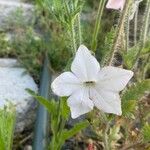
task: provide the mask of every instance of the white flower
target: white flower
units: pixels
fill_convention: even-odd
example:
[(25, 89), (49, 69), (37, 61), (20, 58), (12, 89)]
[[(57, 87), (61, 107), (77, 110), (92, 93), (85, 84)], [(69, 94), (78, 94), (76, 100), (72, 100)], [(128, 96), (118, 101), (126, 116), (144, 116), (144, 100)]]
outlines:
[(123, 69), (110, 66), (102, 68), (100, 68), (100, 66), (97, 60), (84, 45), (81, 45), (78, 50), (71, 66), (71, 71), (73, 72), (65, 72), (63, 73), (54, 80), (51, 86), (54, 93), (60, 96), (69, 96), (67, 103), (71, 110), (71, 114), (72, 118), (76, 118), (81, 115), (86, 113), (92, 110), (94, 106), (103, 111), (109, 113), (118, 114), (116, 115), (121, 115), (121, 101), (119, 95), (119, 91), (123, 90), (123, 89), (126, 85), (133, 75), (133, 72), (128, 70)]

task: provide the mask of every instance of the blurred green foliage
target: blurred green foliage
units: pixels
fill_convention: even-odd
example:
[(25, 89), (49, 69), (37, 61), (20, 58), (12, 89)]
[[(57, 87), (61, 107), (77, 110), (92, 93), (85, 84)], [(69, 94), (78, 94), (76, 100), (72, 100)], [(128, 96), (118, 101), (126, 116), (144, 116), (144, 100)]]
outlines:
[(142, 127), (142, 132), (144, 140), (144, 142), (150, 142), (150, 124), (146, 123), (145, 124), (143, 128)]
[(27, 68), (27, 70), (36, 78), (34, 79), (39, 79), (39, 73), (41, 66), (42, 62), (43, 46), (43, 42), (41, 37), (34, 29), (34, 19), (33, 17), (31, 21), (24, 18), (22, 9), (20, 8), (13, 12), (11, 16), (9, 16), (6, 20), (6, 24), (3, 28), (3, 30), (0, 34), (0, 56), (3, 57), (8, 57), (17, 58), (22, 65)]
[(69, 139), (75, 135), (80, 131), (84, 129), (89, 126), (89, 122), (86, 120), (80, 122), (75, 124), (74, 125), (71, 129), (66, 129), (65, 126), (70, 117), (70, 110), (68, 106), (67, 107), (66, 99), (68, 98), (64, 97), (60, 99), (62, 100), (58, 101), (53, 100), (55, 99), (48, 100), (42, 97), (37, 95), (32, 91), (28, 89), (28, 92), (42, 105), (47, 109), (50, 114), (50, 125), (52, 134), (52, 138), (47, 149), (52, 150), (57, 150), (61, 149), (65, 142), (65, 141)]
[(13, 135), (14, 131), (16, 118), (15, 108), (12, 104), (8, 104), (10, 105), (6, 106), (2, 109), (0, 109), (0, 149), (3, 150), (12, 150)]
[[(0, 34), (0, 57), (14, 57), (18, 59), (28, 70), (36, 79), (39, 79), (39, 73), (43, 58), (45, 52), (47, 52), (50, 60), (53, 71), (62, 71), (68, 63), (68, 62), (72, 57), (72, 52), (70, 42), (71, 38), (68, 32), (69, 25), (66, 25), (68, 21), (64, 18), (67, 18), (66, 13), (60, 11), (62, 10), (62, 6), (59, 2), (59, 0), (55, 1), (54, 0), (55, 10), (51, 9), (52, 2), (46, 1), (43, 4), (38, 1), (38, 6), (33, 15), (30, 19), (24, 17), (22, 9), (18, 9), (12, 13), (12, 15), (7, 18), (6, 24), (3, 28), (2, 32)], [(102, 25), (105, 30), (101, 30), (99, 37), (99, 43), (97, 52), (97, 56), (100, 61), (104, 56), (109, 54), (108, 48), (109, 50), (111, 47), (112, 39), (111, 39), (114, 34), (114, 28), (112, 31), (111, 26), (113, 25), (112, 22), (115, 13), (109, 13), (112, 19), (105, 17), (108, 14), (106, 13), (103, 19), (103, 25)], [(93, 10), (96, 11), (98, 2), (96, 1), (90, 2), (92, 1), (88, 1), (84, 3), (84, 7), (83, 12), (84, 12), (85, 20), (81, 20), (81, 29), (83, 29), (83, 43), (90, 47), (89, 42), (90, 44), (91, 38), (91, 33), (94, 26), (93, 19), (90, 14), (89, 18), (88, 17), (87, 12), (89, 15)], [(80, 11), (80, 7), (74, 12), (72, 12), (72, 15), (76, 15), (77, 12)], [(4, 34), (9, 31), (10, 35)], [(91, 32), (85, 32), (89, 30)]]

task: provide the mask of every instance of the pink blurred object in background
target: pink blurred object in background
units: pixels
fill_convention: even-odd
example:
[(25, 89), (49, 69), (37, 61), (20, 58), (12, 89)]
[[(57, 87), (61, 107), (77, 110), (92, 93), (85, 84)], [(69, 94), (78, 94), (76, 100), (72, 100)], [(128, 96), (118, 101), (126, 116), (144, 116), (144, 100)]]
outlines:
[(125, 2), (125, 0), (108, 0), (107, 5), (106, 3), (106, 8), (111, 9), (119, 10), (123, 10)]

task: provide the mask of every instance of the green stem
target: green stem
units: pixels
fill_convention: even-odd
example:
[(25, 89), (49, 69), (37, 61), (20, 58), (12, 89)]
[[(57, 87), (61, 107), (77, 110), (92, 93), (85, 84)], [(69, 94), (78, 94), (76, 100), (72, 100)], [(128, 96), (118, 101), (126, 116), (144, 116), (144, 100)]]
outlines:
[(110, 148), (108, 138), (108, 134), (107, 133), (109, 129), (109, 123), (106, 123), (106, 127), (104, 131), (104, 142), (105, 150), (110, 150)]
[(144, 80), (146, 78), (146, 74), (148, 67), (145, 66), (149, 65), (147, 63), (150, 59), (150, 54), (148, 54), (148, 55), (145, 59), (145, 61), (143, 65), (142, 69), (141, 73), (142, 71), (141, 75), (142, 73), (142, 79)]
[(126, 45), (126, 52), (128, 52), (129, 46), (129, 35), (130, 25), (129, 14), (127, 15), (127, 19), (126, 32), (126, 41), (125, 39)]
[(73, 50), (73, 54), (75, 54), (77, 49), (76, 42), (75, 34), (74, 25), (74, 18), (71, 22), (71, 32), (72, 44)]
[(81, 26), (80, 14), (78, 14), (77, 19), (78, 26), (78, 30), (79, 42), (79, 47), (82, 43), (82, 39)]
[(97, 16), (95, 25), (94, 30), (92, 41), (91, 45), (91, 49), (95, 52), (97, 47), (97, 41), (98, 33), (100, 28), (101, 20), (102, 17), (105, 4), (105, 1), (107, 0), (100, 0), (99, 5)]
[(137, 42), (137, 30), (138, 18), (138, 14), (139, 6), (136, 7), (138, 7), (136, 12), (135, 12), (134, 25), (134, 46), (136, 46)]
[(115, 55), (115, 54), (117, 50), (117, 48), (118, 42), (121, 36), (124, 29), (124, 23), (126, 16), (128, 12), (128, 9), (130, 5), (131, 0), (127, 0), (125, 4), (125, 6), (120, 19), (117, 31), (116, 30), (116, 34), (112, 48), (112, 53), (109, 61), (109, 65), (112, 65)]
[(104, 145), (105, 150), (110, 150), (110, 146), (109, 141), (108, 133), (110, 126), (110, 122), (109, 122), (107, 117), (105, 113), (101, 111), (99, 111), (99, 116), (101, 119), (101, 120), (106, 126), (103, 132), (104, 134), (103, 138), (104, 137), (103, 139)]
[(142, 34), (142, 36), (143, 44), (142, 42), (144, 48), (147, 38), (147, 36), (149, 24), (149, 21), (150, 17), (149, 19), (150, 15), (150, 0), (147, 0), (146, 8), (144, 18), (144, 23), (142, 31), (143, 36)]
[(136, 57), (135, 57), (132, 69), (133, 71), (135, 68), (135, 64), (136, 66), (137, 61), (139, 58), (142, 50), (145, 46), (145, 44), (147, 40), (147, 36), (149, 24), (150, 18), (150, 0), (147, 0), (145, 12), (143, 22), (144, 22), (142, 27), (140, 39), (140, 46), (138, 47), (138, 51)]

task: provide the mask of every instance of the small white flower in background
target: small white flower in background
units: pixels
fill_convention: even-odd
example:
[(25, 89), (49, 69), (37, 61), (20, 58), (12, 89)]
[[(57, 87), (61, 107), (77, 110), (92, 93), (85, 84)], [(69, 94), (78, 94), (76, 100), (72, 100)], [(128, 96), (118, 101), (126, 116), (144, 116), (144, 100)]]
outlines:
[(125, 2), (125, 0), (108, 0), (107, 5), (106, 3), (106, 8), (111, 9), (119, 10), (123, 10)]
[(119, 95), (119, 91), (123, 90), (123, 89), (129, 81), (133, 75), (133, 72), (131, 71), (115, 67), (109, 66), (103, 68), (99, 68), (101, 67), (96, 59), (84, 45), (81, 45), (76, 53), (76, 55), (71, 66), (71, 71), (73, 72), (65, 72), (63, 73), (54, 80), (51, 86), (54, 93), (60, 96), (69, 96), (67, 103), (71, 110), (71, 114), (72, 118), (76, 118), (81, 115), (86, 113), (92, 110), (95, 105), (98, 109), (99, 109), (107, 113), (111, 113), (115, 114), (120, 115), (122, 114), (121, 107), (121, 101)]

